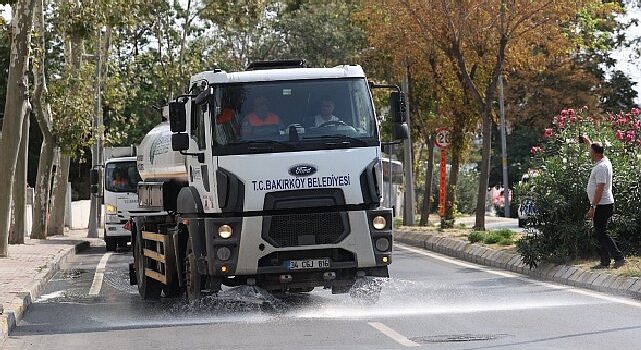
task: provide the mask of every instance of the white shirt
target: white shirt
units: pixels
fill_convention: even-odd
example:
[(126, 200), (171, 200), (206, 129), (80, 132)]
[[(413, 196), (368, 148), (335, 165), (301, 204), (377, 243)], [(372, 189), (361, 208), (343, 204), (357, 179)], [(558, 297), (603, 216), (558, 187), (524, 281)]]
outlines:
[(324, 123), (331, 121), (338, 121), (341, 120), (337, 117), (333, 115), (328, 119), (325, 118), (321, 115), (316, 115), (314, 118), (314, 126), (318, 127)]
[(605, 184), (602, 196), (600, 201), (598, 204), (614, 204), (614, 199), (612, 191), (612, 179), (613, 171), (611, 162), (604, 156), (601, 160), (594, 164), (587, 185), (587, 193), (591, 204), (593, 203), (597, 184)]

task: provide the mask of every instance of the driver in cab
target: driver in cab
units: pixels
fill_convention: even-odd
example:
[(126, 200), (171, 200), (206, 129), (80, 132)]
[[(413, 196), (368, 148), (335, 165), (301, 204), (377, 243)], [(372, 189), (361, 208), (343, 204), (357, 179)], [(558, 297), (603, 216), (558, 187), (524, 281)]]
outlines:
[(313, 118), (313, 127), (318, 127), (326, 125), (331, 125), (342, 124), (342, 120), (333, 114), (335, 106), (335, 104), (333, 100), (327, 97), (322, 97), (320, 104), (320, 114), (315, 115)]
[(260, 95), (254, 98), (253, 103), (253, 111), (245, 116), (241, 129), (241, 135), (246, 136), (259, 135), (269, 131), (278, 130), (283, 128), (283, 123), (278, 115), (269, 111), (268, 99), (264, 96)]

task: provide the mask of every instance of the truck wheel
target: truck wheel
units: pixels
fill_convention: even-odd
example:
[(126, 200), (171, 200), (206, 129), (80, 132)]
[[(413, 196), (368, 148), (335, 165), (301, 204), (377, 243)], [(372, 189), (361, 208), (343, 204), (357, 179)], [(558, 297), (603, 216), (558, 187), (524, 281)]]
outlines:
[(111, 237), (105, 237), (106, 249), (109, 252), (115, 252), (117, 249), (117, 243), (118, 243), (115, 238)]
[(358, 278), (355, 283), (353, 287), (350, 289), (349, 293), (352, 298), (360, 302), (360, 303), (368, 305), (377, 303), (379, 299), (382, 288), (380, 281), (377, 281), (371, 277), (365, 276), (367, 277)]
[(192, 245), (191, 238), (188, 243), (186, 262), (186, 297), (188, 302), (193, 302), (193, 301), (201, 299), (202, 295), (201, 291), (202, 287), (202, 277), (199, 273), (196, 264), (196, 255), (193, 250)]
[(144, 244), (140, 231), (138, 233), (135, 254), (136, 252), (136, 263), (137, 283), (140, 296), (144, 300), (155, 300), (159, 299), (162, 291), (162, 284), (159, 282), (149, 277), (145, 276), (145, 270), (143, 250)]

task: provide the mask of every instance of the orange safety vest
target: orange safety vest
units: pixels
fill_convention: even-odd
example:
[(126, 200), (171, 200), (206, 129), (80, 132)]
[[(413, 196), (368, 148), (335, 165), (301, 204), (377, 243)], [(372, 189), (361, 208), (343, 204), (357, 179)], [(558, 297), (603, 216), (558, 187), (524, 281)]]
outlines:
[(232, 120), (235, 116), (235, 110), (231, 108), (226, 108), (224, 109), (223, 109), (222, 113), (217, 116), (217, 121), (216, 119), (217, 124), (223, 124), (228, 122)]
[(264, 126), (277, 125), (280, 123), (280, 119), (277, 114), (272, 113), (268, 113), (264, 119), (253, 112), (247, 115), (246, 119), (249, 125), (253, 127), (259, 127)]

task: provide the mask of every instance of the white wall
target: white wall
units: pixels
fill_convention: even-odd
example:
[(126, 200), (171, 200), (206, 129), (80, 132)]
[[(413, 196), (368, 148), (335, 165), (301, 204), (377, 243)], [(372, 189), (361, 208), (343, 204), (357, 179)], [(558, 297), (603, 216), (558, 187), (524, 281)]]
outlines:
[[(83, 200), (79, 201), (75, 201), (71, 202), (71, 221), (69, 225), (71, 229), (84, 229), (88, 228), (90, 209), (90, 200)], [(104, 222), (104, 211), (101, 207), (102, 219), (103, 224)]]

